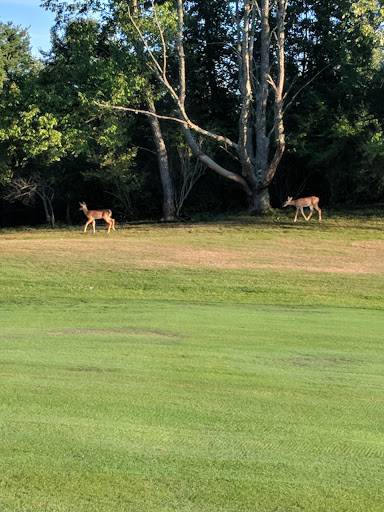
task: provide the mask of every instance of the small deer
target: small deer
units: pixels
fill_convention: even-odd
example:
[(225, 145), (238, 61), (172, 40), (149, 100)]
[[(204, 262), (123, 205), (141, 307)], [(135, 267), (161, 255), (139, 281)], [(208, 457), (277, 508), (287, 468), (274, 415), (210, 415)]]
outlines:
[(113, 212), (109, 209), (93, 210), (89, 210), (84, 202), (83, 203), (79, 202), (80, 206), (81, 206), (80, 210), (82, 210), (86, 216), (87, 216), (88, 220), (85, 225), (83, 231), (86, 232), (88, 225), (92, 222), (93, 233), (97, 232), (96, 231), (96, 220), (100, 219), (104, 219), (108, 225), (108, 229), (107, 233), (111, 232), (111, 229), (115, 230), (115, 220), (111, 217)]
[[(283, 204), (283, 208), (289, 205), (292, 205), (296, 207), (296, 213), (295, 217), (294, 222), (297, 222), (298, 213), (299, 209), (307, 222), (312, 216), (315, 208), (318, 212), (320, 222), (322, 220), (321, 211), (318, 205), (319, 201), (319, 198), (315, 196), (309, 196), (311, 197), (301, 198), (295, 200), (294, 201), (292, 197), (288, 197), (287, 201)], [(310, 207), (310, 213), (307, 218), (304, 213), (304, 207)]]

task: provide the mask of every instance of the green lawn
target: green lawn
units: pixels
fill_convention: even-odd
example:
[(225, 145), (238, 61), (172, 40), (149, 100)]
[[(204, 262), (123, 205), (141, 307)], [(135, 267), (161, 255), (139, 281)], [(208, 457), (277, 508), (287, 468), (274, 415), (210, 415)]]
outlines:
[[(11, 230), (0, 232), (0, 316), (1, 336), (0, 373), (0, 512), (39, 511), (140, 511), (377, 512), (384, 510), (383, 305), (384, 276), (380, 263), (384, 258), (384, 239), (380, 218), (348, 218), (294, 225), (278, 220), (235, 220), (229, 223), (182, 226), (123, 226), (107, 237), (101, 226), (95, 236), (74, 230)], [(316, 249), (307, 265), (301, 254), (313, 245)], [(268, 251), (276, 251), (272, 266), (266, 265)]]

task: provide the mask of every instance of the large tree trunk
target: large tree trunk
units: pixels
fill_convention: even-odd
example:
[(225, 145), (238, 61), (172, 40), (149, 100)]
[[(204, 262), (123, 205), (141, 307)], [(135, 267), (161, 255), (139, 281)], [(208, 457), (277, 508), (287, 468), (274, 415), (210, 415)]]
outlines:
[(252, 215), (260, 215), (267, 212), (270, 208), (270, 198), (268, 188), (253, 192), (252, 197), (250, 203), (249, 210)]
[[(270, 209), (268, 187), (274, 176), (285, 148), (283, 116), (284, 56), (284, 23), (286, 7), (286, 0), (275, 0), (277, 8), (276, 15), (276, 23), (277, 69), (276, 83), (272, 77), (270, 57), (271, 53), (270, 5), (269, 0), (260, 0), (257, 7), (251, 0), (245, 0), (244, 7), (242, 30), (238, 29), (239, 82), (242, 104), (239, 120), (239, 137), (238, 150), (243, 175), (247, 180), (252, 191), (249, 210), (253, 214), (260, 214)], [(275, 91), (274, 108), (274, 115), (275, 153), (270, 161), (270, 127), (268, 123), (268, 108), (269, 96), (271, 87)], [(260, 17), (260, 59), (258, 67), (254, 61), (254, 38), (256, 11)], [(240, 23), (238, 19), (238, 28)]]
[[(267, 132), (267, 106), (269, 93), (270, 59), (270, 37), (269, 14), (269, 0), (261, 0), (260, 5), (261, 27), (260, 68), (256, 93), (256, 110), (255, 129), (256, 147), (255, 168), (252, 176), (254, 188), (255, 202), (258, 204), (257, 195), (263, 195), (265, 203), (266, 199), (265, 193), (261, 194), (259, 189), (264, 188), (265, 179), (268, 171), (269, 149), (270, 142)], [(266, 208), (269, 209), (270, 205)]]
[[(267, 188), (273, 179), (285, 148), (285, 141), (283, 119), (284, 56), (284, 45), (285, 33), (284, 24), (287, 5), (286, 0), (274, 0), (277, 6), (276, 23), (277, 28), (275, 37), (277, 42), (277, 73), (276, 82), (272, 79), (270, 55), (271, 38), (269, 0), (262, 0), (260, 4), (261, 26), (260, 73), (256, 97), (256, 119), (255, 123), (256, 141), (256, 156), (255, 160), (256, 168), (253, 182), (255, 186), (251, 208), (251, 213), (262, 213), (270, 209), (269, 194)], [(267, 111), (269, 91), (271, 86), (275, 92), (274, 105), (274, 120), (275, 152), (270, 161), (270, 137), (268, 133), (267, 118)]]
[(152, 99), (148, 97), (147, 101), (149, 110), (153, 115), (149, 115), (149, 120), (152, 130), (155, 144), (157, 152), (159, 168), (163, 192), (163, 217), (165, 221), (171, 221), (176, 219), (176, 209), (174, 197), (174, 192), (173, 181), (170, 173), (168, 156), (164, 139), (162, 133), (158, 117), (155, 116), (156, 112), (155, 105)]
[[(148, 53), (155, 74), (176, 104), (178, 115), (177, 121), (181, 124), (187, 142), (194, 154), (211, 169), (225, 177), (241, 184), (248, 197), (250, 211), (255, 214), (264, 212), (270, 208), (268, 187), (273, 178), (285, 148), (283, 117), (284, 59), (285, 18), (288, 0), (258, 0), (246, 0), (235, 3), (235, 19), (238, 39), (237, 50), (239, 62), (239, 87), (241, 100), (239, 122), (239, 138), (237, 143), (224, 136), (216, 134), (197, 125), (189, 117), (186, 110), (186, 57), (183, 44), (184, 24), (184, 0), (177, 0), (176, 4), (178, 24), (176, 40), (179, 69), (179, 79), (176, 87), (171, 86), (167, 64), (167, 49), (162, 28), (155, 15), (154, 20), (160, 35), (163, 59), (159, 60), (154, 53), (140, 28), (130, 13), (130, 19), (137, 31)], [(224, 168), (204, 153), (193, 136), (191, 130), (214, 139), (219, 143), (237, 152), (241, 167), (241, 174)], [(255, 62), (254, 44), (256, 31), (260, 34), (259, 63)], [(270, 89), (274, 89), (274, 100), (273, 115), (268, 115)], [(270, 138), (274, 133), (274, 154), (271, 155)], [(270, 16), (276, 16), (272, 32), (270, 24)], [(134, 108), (127, 108), (137, 113), (149, 114)], [(273, 118), (273, 127), (269, 125)], [(256, 22), (259, 16), (260, 23)]]
[(268, 170), (266, 174), (262, 188), (269, 186), (275, 174), (282, 157), (285, 150), (285, 136), (283, 118), (283, 93), (285, 77), (285, 56), (284, 52), (285, 38), (285, 20), (287, 5), (287, 0), (275, 0), (277, 5), (277, 31), (276, 35), (277, 43), (277, 73), (276, 82), (270, 78), (270, 82), (274, 90), (275, 97), (274, 102), (274, 124), (275, 146), (275, 151), (273, 157), (270, 162)]

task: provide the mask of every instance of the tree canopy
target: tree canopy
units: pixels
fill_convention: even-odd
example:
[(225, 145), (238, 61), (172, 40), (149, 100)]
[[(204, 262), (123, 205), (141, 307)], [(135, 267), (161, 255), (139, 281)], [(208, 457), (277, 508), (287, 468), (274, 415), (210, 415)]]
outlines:
[(52, 30), (52, 49), (37, 60), (30, 53), (28, 31), (9, 22), (0, 24), (0, 180), (5, 218), (17, 183), (29, 183), (34, 190), (43, 191), (42, 211), (50, 222), (54, 214), (66, 222), (80, 200), (92, 205), (113, 207), (120, 219), (157, 218), (245, 208), (256, 214), (283, 203), (287, 196), (318, 195), (323, 204), (381, 202), (384, 197), (384, 146), (383, 123), (384, 103), (383, 32), (384, 2), (377, 0), (338, 0), (334, 2), (270, 0), (232, 2), (227, 0), (119, 2), (115, 0), (80, 0), (73, 2), (45, 0), (45, 7), (56, 12), (56, 23)]

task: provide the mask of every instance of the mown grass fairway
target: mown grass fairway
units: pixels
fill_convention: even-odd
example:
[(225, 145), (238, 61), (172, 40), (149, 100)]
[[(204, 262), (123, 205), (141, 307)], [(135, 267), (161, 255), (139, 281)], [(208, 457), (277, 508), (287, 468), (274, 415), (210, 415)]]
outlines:
[(109, 236), (101, 225), (95, 235), (74, 230), (4, 230), (0, 234), (0, 314), (1, 336), (0, 369), (0, 512), (71, 511), (101, 512), (140, 511), (381, 512), (384, 508), (383, 479), (383, 437), (384, 229), (380, 217), (332, 218), (293, 226), (289, 215), (283, 219), (241, 219), (215, 224), (168, 226), (120, 226)]

